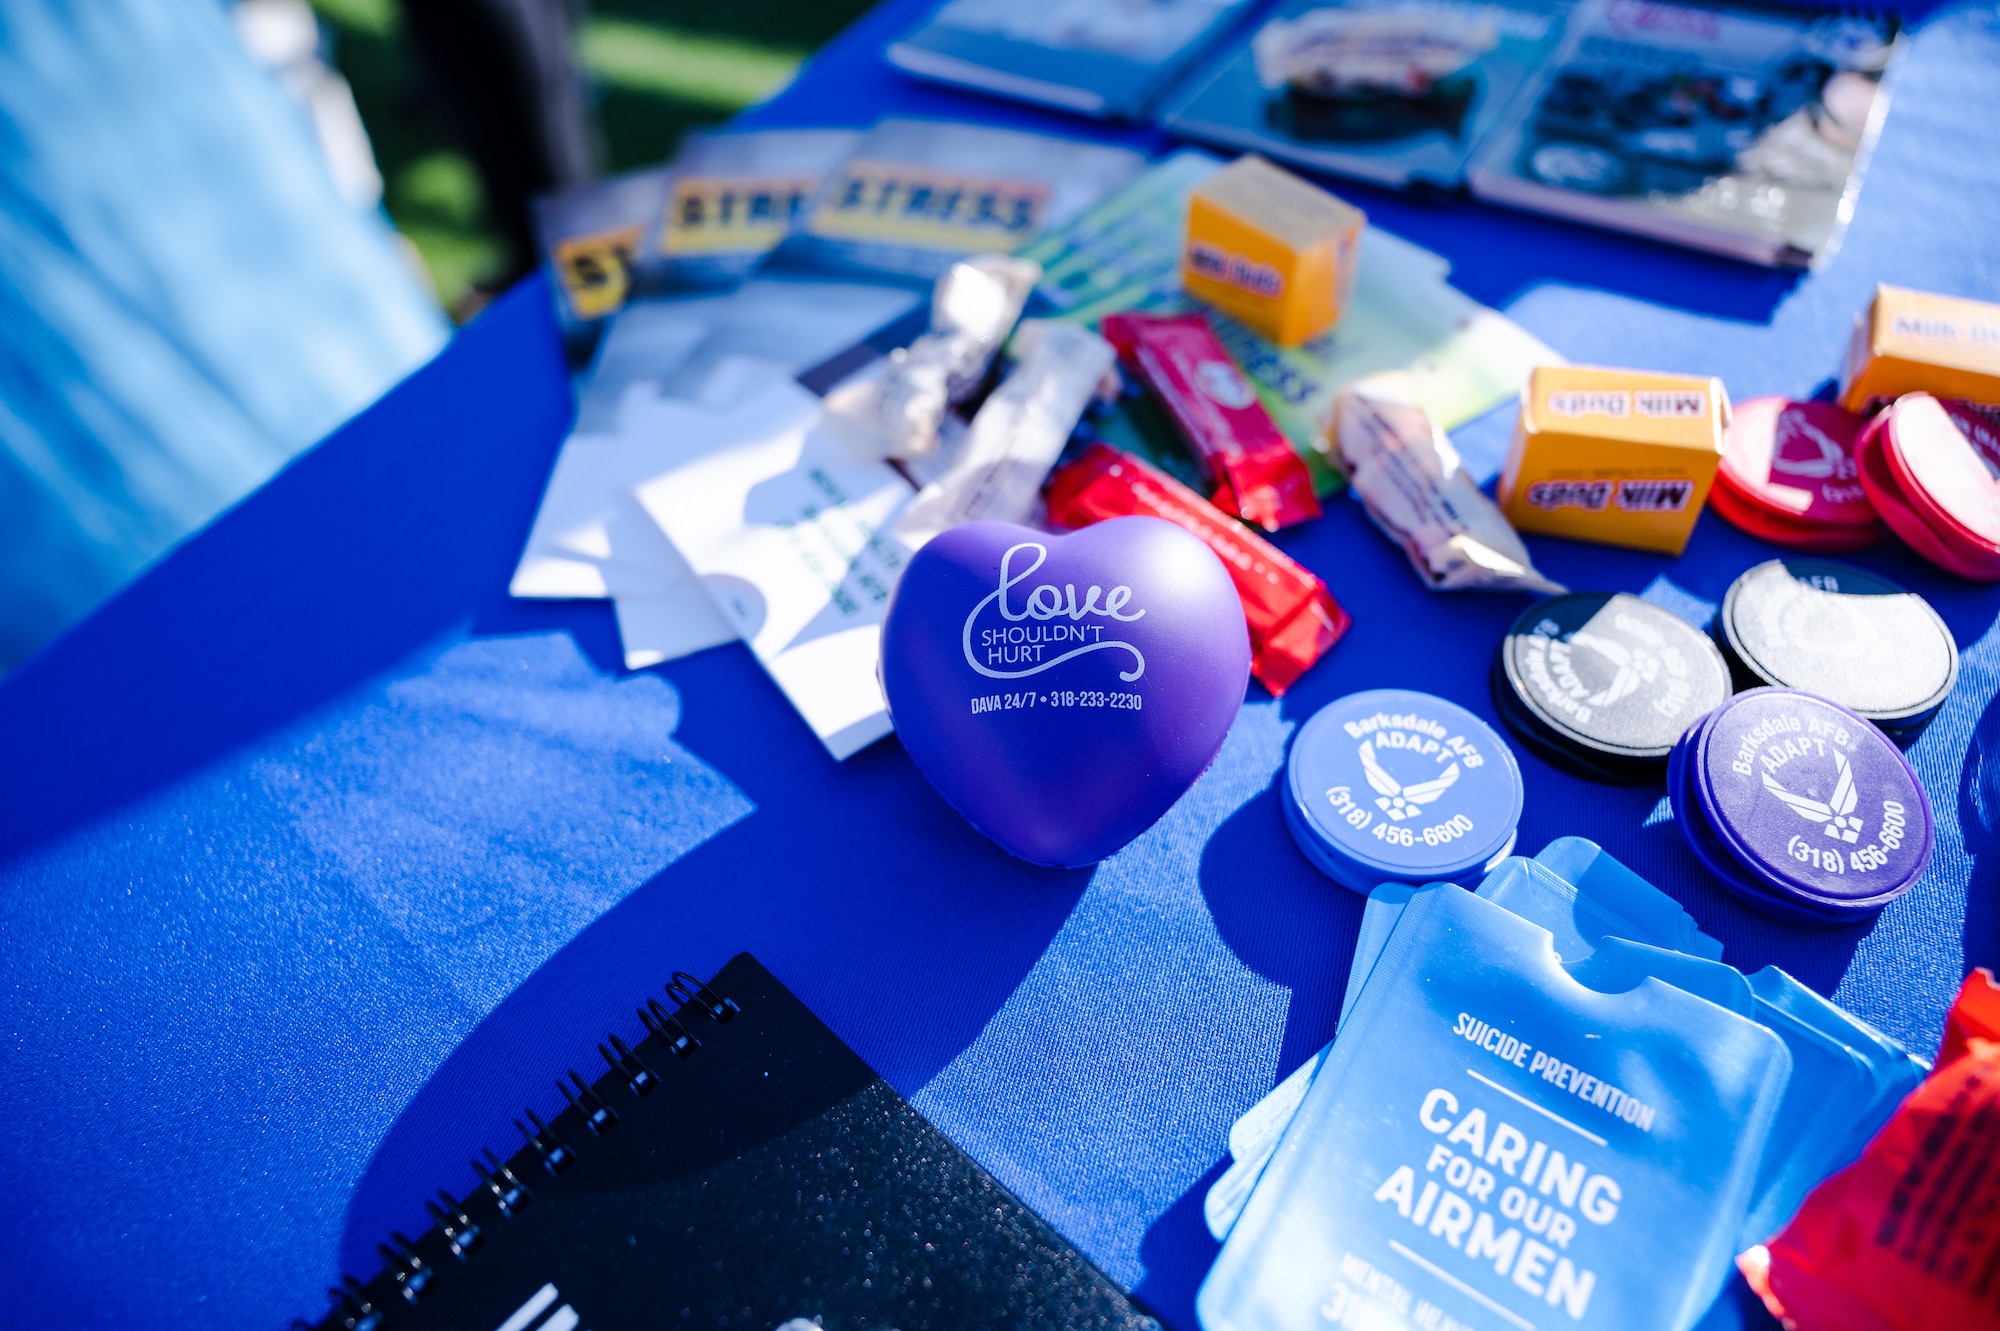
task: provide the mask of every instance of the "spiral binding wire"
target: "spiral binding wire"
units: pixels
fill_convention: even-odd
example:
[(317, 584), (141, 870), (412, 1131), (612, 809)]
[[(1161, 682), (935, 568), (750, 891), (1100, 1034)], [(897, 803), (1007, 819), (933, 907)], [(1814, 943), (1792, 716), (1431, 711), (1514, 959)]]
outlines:
[[(391, 1243), (378, 1245), (385, 1277), (402, 1302), (417, 1306), (439, 1272), (417, 1252), (415, 1243), (399, 1231), (391, 1234)], [(372, 1299), (363, 1283), (343, 1272), (340, 1285), (328, 1289), (333, 1308), (317, 1329), (295, 1322), (302, 1331), (379, 1331), (386, 1310)], [(533, 1192), (506, 1161), (487, 1149), (470, 1162), (481, 1183), (474, 1196), (485, 1193), (508, 1221), (533, 1201)], [(461, 1263), (469, 1261), (484, 1236), (464, 1203), (444, 1189), (424, 1204), (449, 1252)], [(643, 1098), (663, 1084), (658, 1070), (616, 1034), (609, 1034), (597, 1050), (636, 1098)], [(696, 1009), (720, 1026), (741, 1012), (738, 1004), (685, 972), (674, 971), (664, 990), (681, 1009)], [(575, 1163), (575, 1149), (532, 1109), (526, 1109), (528, 1124), (514, 1123), (551, 1178)], [(594, 1137), (614, 1129), (619, 1116), (579, 1073), (571, 1069), (568, 1082), (557, 1081), (568, 1106), (576, 1110)], [(637, 1014), (647, 1033), (661, 1040), (682, 1061), (700, 1049), (702, 1044), (674, 1012), (651, 998)]]
[(685, 1060), (699, 1047), (699, 1043), (684, 1026), (655, 1000), (648, 999), (647, 1006), (638, 1012), (641, 1021), (650, 1033), (666, 1041), (680, 1059)]
[(676, 971), (666, 986), (666, 992), (686, 1006), (699, 1003), (709, 1016), (719, 1024), (725, 1023), (740, 1010), (733, 1000), (718, 996), (705, 984), (685, 972)]

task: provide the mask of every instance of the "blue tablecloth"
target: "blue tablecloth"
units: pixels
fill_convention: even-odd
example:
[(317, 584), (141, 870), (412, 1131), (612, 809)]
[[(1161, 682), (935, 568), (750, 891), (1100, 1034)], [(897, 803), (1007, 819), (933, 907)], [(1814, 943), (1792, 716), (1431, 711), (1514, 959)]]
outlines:
[[(514, 603), (504, 590), (572, 405), (545, 289), (531, 281), (498, 304), (433, 363), (0, 685), (0, 1251), (10, 1319), (22, 1325), (278, 1325), (323, 1310), (322, 1290), (343, 1269), (368, 1275), (386, 1231), (421, 1229), (431, 1188), (470, 1189), (472, 1150), (510, 1145), (520, 1106), (553, 1109), (559, 1071), (591, 1068), (603, 1032), (637, 1033), (632, 1009), (676, 967), (703, 973), (750, 948), (926, 1114), (1175, 1327), (1192, 1328), (1191, 1295), (1213, 1255), (1199, 1200), (1222, 1166), (1228, 1123), (1332, 1033), (1361, 903), (1310, 868), (1285, 836), (1274, 787), (1292, 730), (1334, 696), (1387, 683), (1435, 691), (1490, 716), (1484, 672), (1517, 598), (1428, 595), (1351, 502), (1280, 542), (1325, 577), (1356, 618), (1352, 634), (1282, 702), (1253, 686), (1219, 761), (1156, 828), (1096, 870), (1050, 873), (1012, 861), (951, 814), (890, 740), (836, 766), (740, 647), (628, 675), (605, 605)], [(1880, 280), (1998, 299), (2000, 21), (1990, 9), (1939, 14), (1920, 29), (1844, 253), (1826, 272), (1798, 279), (1466, 203), (1425, 204), (1352, 188), (1373, 219), (1453, 258), (1458, 283), (1579, 360), (1721, 374), (1735, 395), (1808, 391), (1833, 371), (1853, 316)], [(1965, 653), (1959, 690), (1912, 753), (1938, 814), (1937, 856), (1925, 880), (1870, 927), (1820, 934), (1776, 924), (1736, 904), (1686, 854), (1658, 790), (1594, 787), (1526, 758), (1525, 847), (1571, 832), (1596, 838), (1676, 896), (1745, 969), (1776, 962), (1924, 1052), (1966, 965), (1995, 961), (2000, 796), (1990, 772), (2000, 733), (2000, 590), (1962, 584), (1892, 545), (1857, 559), (1932, 598)], [(863, 21), (755, 121), (860, 124), (890, 110), (1055, 126), (1058, 120), (902, 84), (875, 53), (917, 11), (892, 7)], [(1641, 590), (1695, 615), (1768, 548), (1707, 516), (1681, 560), (1535, 541), (1544, 570), (1578, 587)], [(1507, 422), (1493, 417), (1461, 433), (1471, 456), (1495, 464)]]

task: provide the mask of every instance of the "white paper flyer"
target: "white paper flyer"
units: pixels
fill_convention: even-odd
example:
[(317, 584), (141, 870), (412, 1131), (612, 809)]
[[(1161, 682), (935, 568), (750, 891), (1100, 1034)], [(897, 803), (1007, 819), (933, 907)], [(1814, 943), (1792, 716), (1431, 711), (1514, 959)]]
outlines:
[(724, 416), (665, 399), (628, 402), (622, 427), (629, 436), (678, 439), (682, 462), (634, 488), (638, 500), (699, 576), (714, 602), (835, 759), (843, 759), (892, 730), (878, 677), (880, 627), (891, 591), (911, 551), (893, 535), (894, 522), (913, 494), (909, 484), (888, 464), (858, 451), (833, 430), (821, 428), (822, 404), (812, 393), (789, 381), (765, 385)]

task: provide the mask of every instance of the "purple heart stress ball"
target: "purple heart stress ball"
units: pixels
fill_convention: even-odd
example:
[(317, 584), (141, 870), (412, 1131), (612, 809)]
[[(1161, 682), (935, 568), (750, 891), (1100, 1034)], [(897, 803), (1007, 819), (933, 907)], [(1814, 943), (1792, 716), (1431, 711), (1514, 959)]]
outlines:
[(977, 522), (947, 530), (913, 556), (895, 590), (882, 630), (882, 682), (900, 740), (916, 765), (954, 808), (1001, 847), (1033, 863), (1067, 867), (1095, 863), (1120, 849), (1157, 821), (1214, 759), (1239, 709), (1248, 678), (1249, 644), (1241, 601), (1223, 565), (1199, 539), (1161, 519), (1135, 516), (1112, 519), (1062, 537), (1004, 523)]

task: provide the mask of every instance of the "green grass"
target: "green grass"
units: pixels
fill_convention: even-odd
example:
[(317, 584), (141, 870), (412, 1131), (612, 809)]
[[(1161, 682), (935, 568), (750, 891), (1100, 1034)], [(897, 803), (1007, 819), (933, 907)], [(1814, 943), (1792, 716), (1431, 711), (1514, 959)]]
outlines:
[(702, 108), (726, 116), (771, 94), (789, 82), (807, 53), (616, 18), (594, 18), (583, 24), (578, 51), (582, 65), (607, 87)]
[[(577, 34), (577, 59), (595, 88), (595, 115), (607, 173), (663, 161), (689, 129), (713, 125), (785, 86), (807, 55), (868, 8), (861, 0), (596, 0)], [(385, 206), (396, 227), (417, 249), (445, 306), (459, 314), (476, 307), (480, 291), (510, 268), (507, 242), (491, 226), (478, 176), (425, 95), (421, 71), (406, 41), (397, 0), (311, 0), (334, 37), (335, 62), (351, 84), (385, 181)]]

